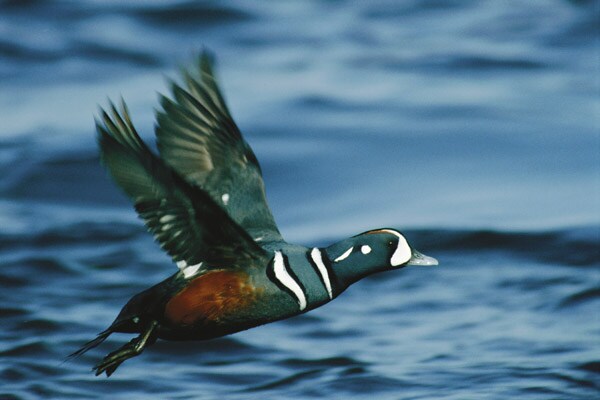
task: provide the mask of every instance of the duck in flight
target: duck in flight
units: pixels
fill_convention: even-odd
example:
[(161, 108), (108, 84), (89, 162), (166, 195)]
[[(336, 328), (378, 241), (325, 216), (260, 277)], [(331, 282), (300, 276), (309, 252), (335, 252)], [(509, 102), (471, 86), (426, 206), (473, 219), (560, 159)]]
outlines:
[(133, 296), (123, 308), (112, 324), (70, 357), (78, 356), (97, 346), (114, 332), (137, 334), (131, 341), (109, 354), (93, 368), (97, 376), (103, 373), (109, 376), (126, 360), (138, 355), (157, 340), (205, 340), (219, 337), (304, 313), (336, 298), (351, 284), (373, 273), (401, 268), (408, 265), (437, 265), (437, 261), (416, 251), (399, 231), (388, 228), (371, 230), (323, 248), (309, 248), (284, 242), (267, 204), (264, 184), (258, 160), (233, 120), (214, 76), (211, 56), (203, 51), (194, 68), (183, 71), (181, 84), (171, 83), (171, 97), (160, 96), (161, 110), (157, 112), (156, 138), (160, 156), (153, 153), (140, 138), (133, 125), (127, 108), (123, 100), (118, 110), (111, 102), (108, 112), (103, 110), (96, 125), (102, 162), (115, 181), (132, 201), (137, 212), (162, 249), (168, 253), (179, 269), (169, 278)]

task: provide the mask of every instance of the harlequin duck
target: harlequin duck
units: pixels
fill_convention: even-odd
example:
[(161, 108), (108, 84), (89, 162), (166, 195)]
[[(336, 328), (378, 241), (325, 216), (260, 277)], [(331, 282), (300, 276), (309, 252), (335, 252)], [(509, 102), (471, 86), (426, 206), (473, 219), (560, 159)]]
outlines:
[(171, 256), (179, 269), (176, 273), (158, 284), (132, 297), (109, 327), (70, 356), (78, 356), (99, 345), (114, 332), (140, 334), (135, 339), (107, 355), (94, 369), (96, 376), (105, 373), (108, 377), (126, 360), (139, 354), (158, 339), (175, 340), (202, 340), (215, 338), (300, 314), (325, 304), (338, 296), (351, 284), (370, 274), (411, 265), (437, 265), (437, 261), (414, 250), (401, 233), (391, 228), (371, 230), (324, 248), (309, 248), (284, 242), (268, 206), (259, 163), (232, 118), (214, 77), (211, 56), (203, 51), (194, 68), (183, 72), (183, 84), (171, 83), (172, 97), (160, 96), (162, 110), (157, 112), (156, 136), (160, 156), (155, 155), (138, 136), (123, 100), (119, 111), (111, 102), (109, 113), (103, 110), (96, 124), (102, 161), (116, 182), (132, 200), (139, 215), (162, 248)]

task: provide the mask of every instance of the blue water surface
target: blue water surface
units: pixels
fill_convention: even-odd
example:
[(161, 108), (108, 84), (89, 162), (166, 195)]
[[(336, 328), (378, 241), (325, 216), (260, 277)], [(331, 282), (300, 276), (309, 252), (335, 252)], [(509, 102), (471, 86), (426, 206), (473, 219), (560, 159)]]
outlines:
[[(597, 1), (536, 0), (501, 2), (488, 0), (356, 1), (148, 1), (144, 2), (0, 0), (0, 313), (0, 398), (172, 399), (365, 399), (587, 399), (600, 397), (600, 6)], [(92, 376), (91, 366), (131, 337), (119, 334), (77, 360), (64, 363), (64, 358), (108, 325), (129, 297), (175, 272), (171, 262), (152, 241), (130, 205), (99, 164), (93, 121), (98, 106), (123, 96), (141, 135), (152, 143), (157, 92), (166, 92), (165, 77), (172, 77), (204, 47), (217, 54), (219, 79), (232, 113), (261, 162), (271, 207), (287, 241), (321, 246), (374, 227), (393, 227), (404, 231), (416, 248), (441, 260), (438, 268), (410, 268), (373, 276), (354, 285), (337, 300), (308, 314), (209, 342), (158, 342), (142, 355), (127, 362), (110, 378)]]

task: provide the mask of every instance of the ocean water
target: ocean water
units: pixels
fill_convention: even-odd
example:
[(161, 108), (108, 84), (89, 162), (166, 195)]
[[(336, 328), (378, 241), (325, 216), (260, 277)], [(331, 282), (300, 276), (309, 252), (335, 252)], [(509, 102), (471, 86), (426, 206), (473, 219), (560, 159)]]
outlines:
[[(0, 399), (273, 399), (588, 399), (600, 397), (600, 4), (596, 1), (529, 0), (525, 1), (264, 1), (148, 2), (0, 0), (0, 395)], [(204, 46), (217, 54), (220, 82), (236, 121), (261, 162), (271, 207), (287, 241), (320, 246), (374, 227), (392, 227), (403, 230), (417, 249), (440, 260), (439, 268), (409, 268), (377, 275), (359, 282), (332, 303), (304, 315), (213, 341), (176, 343), (161, 341), (122, 365), (111, 378), (94, 377), (90, 368), (105, 355), (132, 337), (114, 334), (106, 343), (75, 360), (64, 363), (64, 358), (108, 325), (129, 297), (175, 271), (99, 164), (93, 121), (98, 106), (123, 96), (143, 137), (152, 143), (156, 92), (165, 92), (165, 77), (173, 77)]]

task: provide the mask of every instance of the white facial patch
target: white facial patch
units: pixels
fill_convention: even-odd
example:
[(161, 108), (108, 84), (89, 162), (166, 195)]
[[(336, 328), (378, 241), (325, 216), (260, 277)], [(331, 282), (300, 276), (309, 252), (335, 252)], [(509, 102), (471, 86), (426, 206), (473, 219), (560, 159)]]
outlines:
[(363, 245), (362, 247), (361, 245), (361, 250), (362, 254), (366, 255), (370, 253), (372, 251), (371, 247), (367, 245)]
[(293, 293), (297, 300), (299, 307), (300, 311), (304, 310), (307, 306), (307, 302), (306, 297), (302, 289), (299, 285), (289, 273), (287, 269), (283, 255), (280, 251), (275, 251), (273, 270), (275, 277), (280, 283), (286, 287)]
[(222, 195), (221, 198), (224, 205), (227, 206), (230, 198), (230, 195), (227, 193), (226, 193)]
[(383, 229), (380, 231), (389, 233), (394, 235), (398, 237), (398, 242), (397, 247), (390, 260), (391, 266), (398, 266), (407, 262), (411, 259), (412, 255), (411, 249), (403, 235), (402, 236), (399, 232), (387, 229)]
[(353, 251), (353, 247), (351, 247), (347, 250), (341, 255), (335, 259), (334, 258), (334, 262), (338, 262), (343, 260), (347, 258), (352, 252)]

